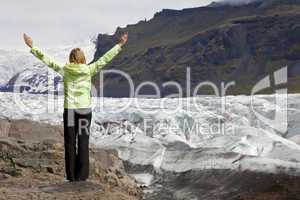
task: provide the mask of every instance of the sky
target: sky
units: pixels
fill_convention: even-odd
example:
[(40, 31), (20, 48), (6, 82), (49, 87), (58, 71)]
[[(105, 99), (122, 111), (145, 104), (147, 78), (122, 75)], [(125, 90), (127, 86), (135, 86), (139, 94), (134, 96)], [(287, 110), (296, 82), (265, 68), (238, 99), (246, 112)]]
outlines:
[(208, 5), (212, 0), (125, 0), (109, 0), (105, 1), (101, 0), (0, 0), (0, 22), (1, 26), (0, 37), (0, 49), (20, 49), (25, 48), (22, 38), (23, 31), (28, 34), (33, 38), (34, 42), (47, 48), (60, 46), (82, 41), (86, 41), (94, 37), (99, 33), (105, 33), (112, 34), (118, 26), (124, 27), (128, 24), (134, 24), (141, 20), (147, 19), (151, 19), (156, 12), (160, 11), (164, 8), (175, 9), (180, 9)]

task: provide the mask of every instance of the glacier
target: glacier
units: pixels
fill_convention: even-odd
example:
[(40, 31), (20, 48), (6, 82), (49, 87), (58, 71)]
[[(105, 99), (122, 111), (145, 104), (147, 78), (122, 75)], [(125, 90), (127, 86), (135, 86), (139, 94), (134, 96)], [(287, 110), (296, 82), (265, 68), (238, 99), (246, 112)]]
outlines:
[[(286, 132), (280, 133), (259, 120), (253, 112), (249, 96), (226, 96), (226, 109), (223, 113), (221, 103), (224, 97), (203, 96), (190, 98), (176, 99), (134, 99), (124, 98), (120, 99), (106, 98), (93, 98), (93, 117), (91, 131), (91, 142), (100, 147), (117, 149), (121, 158), (133, 164), (153, 167), (156, 172), (164, 171), (183, 172), (196, 169), (227, 169), (260, 171), (270, 173), (285, 173), (293, 175), (300, 175), (300, 147), (299, 142), (300, 94), (288, 94), (288, 128)], [(7, 119), (27, 119), (56, 125), (62, 124), (63, 96), (55, 96), (51, 98), (47, 95), (41, 95), (9, 93), (0, 93), (0, 117)], [(273, 115), (276, 108), (274, 95), (256, 95), (253, 101), (254, 109), (258, 110), (264, 115), (269, 117)], [(218, 127), (212, 131), (208, 127)]]

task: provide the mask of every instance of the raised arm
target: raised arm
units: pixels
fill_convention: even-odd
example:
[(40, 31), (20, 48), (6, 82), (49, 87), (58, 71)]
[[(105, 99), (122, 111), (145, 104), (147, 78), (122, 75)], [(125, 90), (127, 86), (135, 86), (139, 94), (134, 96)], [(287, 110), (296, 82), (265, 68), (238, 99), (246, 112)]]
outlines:
[(120, 40), (121, 41), (117, 44), (110, 50), (104, 55), (95, 62), (89, 65), (91, 74), (91, 76), (93, 76), (97, 74), (97, 72), (110, 62), (115, 56), (119, 54), (119, 53), (122, 49), (122, 46), (127, 43), (128, 38), (128, 34), (127, 32), (121, 36)]
[(54, 60), (48, 56), (44, 54), (41, 50), (33, 45), (33, 43), (32, 39), (28, 35), (24, 34), (24, 40), (27, 46), (29, 46), (31, 48), (31, 52), (33, 55), (44, 63), (51, 68), (62, 75), (63, 75), (63, 65), (62, 65), (58, 63)]

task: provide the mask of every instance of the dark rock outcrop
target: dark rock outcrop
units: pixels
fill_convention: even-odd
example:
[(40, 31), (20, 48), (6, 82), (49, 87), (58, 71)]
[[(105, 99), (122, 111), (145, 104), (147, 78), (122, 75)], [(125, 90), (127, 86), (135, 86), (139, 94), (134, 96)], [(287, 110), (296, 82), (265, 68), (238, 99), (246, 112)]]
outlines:
[(146, 199), (152, 200), (161, 199), (167, 200), (180, 199), (192, 199), (215, 200), (272, 200), (296, 200), (300, 199), (300, 178), (283, 174), (271, 174), (247, 171), (238, 171), (226, 169), (209, 169), (200, 171), (196, 170), (191, 170), (184, 173), (171, 173), (165, 172), (163, 176), (158, 181), (157, 185), (162, 185), (165, 187), (158, 187), (150, 188), (156, 192), (146, 194)]
[[(61, 134), (61, 127), (57, 127), (24, 120), (12, 121), (0, 120), (0, 132), (2, 136), (0, 138), (0, 199), (60, 199), (97, 199), (102, 200), (113, 199), (117, 200), (122, 199), (126, 200), (131, 199), (133, 200), (141, 198), (142, 192), (140, 188), (136, 185), (136, 182), (127, 175), (124, 169), (123, 162), (119, 159), (116, 151), (100, 149), (91, 146), (90, 153), (90, 177), (88, 182), (83, 182), (69, 183), (64, 180), (64, 152)], [(39, 131), (41, 136), (36, 136)]]

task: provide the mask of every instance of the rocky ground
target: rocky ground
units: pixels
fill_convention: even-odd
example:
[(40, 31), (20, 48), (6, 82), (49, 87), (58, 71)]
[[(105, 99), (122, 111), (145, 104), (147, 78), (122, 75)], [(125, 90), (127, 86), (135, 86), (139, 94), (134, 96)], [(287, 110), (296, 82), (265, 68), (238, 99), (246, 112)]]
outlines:
[(24, 120), (11, 121), (7, 120), (0, 120), (0, 199), (24, 200), (33, 199), (77, 199), (86, 200), (90, 199), (109, 200), (132, 200), (141, 199), (142, 191), (133, 179), (126, 175), (122, 161), (118, 157), (116, 151), (99, 149), (91, 146), (90, 153), (90, 179), (86, 182), (68, 183), (64, 177), (64, 157), (62, 139), (63, 133), (62, 128)]

